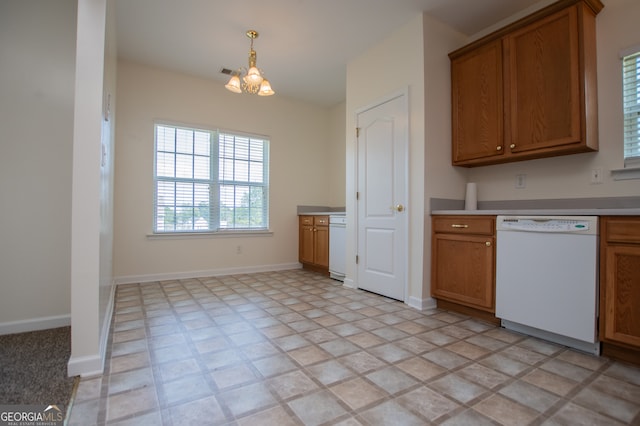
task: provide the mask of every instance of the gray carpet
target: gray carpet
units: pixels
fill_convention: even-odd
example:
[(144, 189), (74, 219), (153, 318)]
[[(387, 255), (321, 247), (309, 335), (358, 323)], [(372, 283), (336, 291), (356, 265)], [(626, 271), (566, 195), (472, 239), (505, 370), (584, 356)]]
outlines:
[(75, 377), (67, 377), (67, 363), (70, 357), (71, 347), (70, 327), (63, 327), (53, 329), (6, 335), (0, 336), (0, 404), (36, 404), (40, 405), (58, 404), (67, 407), (71, 398), (75, 381)]

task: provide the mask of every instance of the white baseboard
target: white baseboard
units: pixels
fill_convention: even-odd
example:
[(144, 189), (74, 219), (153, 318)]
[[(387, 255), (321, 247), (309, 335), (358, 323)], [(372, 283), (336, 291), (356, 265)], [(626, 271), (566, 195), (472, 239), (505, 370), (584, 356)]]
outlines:
[(106, 358), (108, 340), (115, 301), (115, 291), (116, 287), (113, 283), (110, 288), (105, 314), (99, 336), (99, 348), (97, 354), (78, 357), (71, 356), (68, 362), (67, 367), (68, 377), (79, 376), (85, 378), (103, 375)]
[(70, 377), (74, 376), (89, 377), (99, 376), (103, 374), (104, 368), (104, 357), (97, 354), (94, 355), (78, 357), (71, 356), (67, 365), (68, 376)]
[(24, 320), (0, 323), (0, 335), (19, 333), (56, 328), (68, 326), (71, 324), (71, 318), (70, 314), (65, 315), (42, 317)]
[(169, 280), (208, 277), (228, 275), (250, 273), (277, 271), (295, 269), (299, 269), (303, 266), (299, 263), (292, 263), (269, 265), (248, 266), (229, 268), (222, 268), (210, 270), (192, 271), (170, 273), (137, 275), (123, 276), (114, 278), (114, 284), (127, 284), (148, 282)]
[(408, 301), (409, 306), (422, 311), (436, 308), (436, 300), (430, 297), (425, 299), (421, 299), (411, 296)]
[(357, 288), (355, 283), (353, 279), (349, 278), (345, 278), (343, 284), (344, 287), (350, 288), (354, 289)]

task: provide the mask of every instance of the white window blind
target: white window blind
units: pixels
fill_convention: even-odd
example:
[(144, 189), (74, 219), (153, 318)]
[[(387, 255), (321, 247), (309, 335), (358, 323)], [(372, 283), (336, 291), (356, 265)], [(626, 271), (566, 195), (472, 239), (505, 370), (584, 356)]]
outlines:
[(268, 230), (268, 140), (264, 138), (219, 131), (189, 128), (163, 124), (155, 124), (155, 158), (154, 179), (155, 185), (154, 208), (154, 233), (213, 232), (227, 230)]
[(624, 157), (625, 167), (632, 166), (640, 166), (640, 49), (636, 49), (636, 51), (623, 57), (623, 100), (624, 122)]

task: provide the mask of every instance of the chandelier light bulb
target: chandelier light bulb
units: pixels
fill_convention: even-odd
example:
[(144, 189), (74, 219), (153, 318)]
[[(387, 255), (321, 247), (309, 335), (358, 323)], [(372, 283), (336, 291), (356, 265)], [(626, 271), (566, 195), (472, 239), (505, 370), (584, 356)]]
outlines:
[(259, 85), (263, 80), (263, 78), (260, 72), (257, 67), (254, 66), (249, 69), (245, 78), (245, 80), (248, 84), (252, 84)]
[(225, 86), (227, 89), (235, 93), (242, 93), (240, 80), (238, 76), (234, 74)]
[(274, 94), (275, 93), (272, 89), (268, 80), (264, 78), (260, 86), (258, 93), (259, 96), (270, 96)]

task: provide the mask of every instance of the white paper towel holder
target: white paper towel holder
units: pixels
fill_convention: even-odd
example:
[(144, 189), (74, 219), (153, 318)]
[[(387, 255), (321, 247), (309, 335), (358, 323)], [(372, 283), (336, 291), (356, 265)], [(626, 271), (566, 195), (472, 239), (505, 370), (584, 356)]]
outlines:
[(477, 186), (475, 182), (470, 182), (466, 184), (465, 206), (465, 210), (477, 210)]

